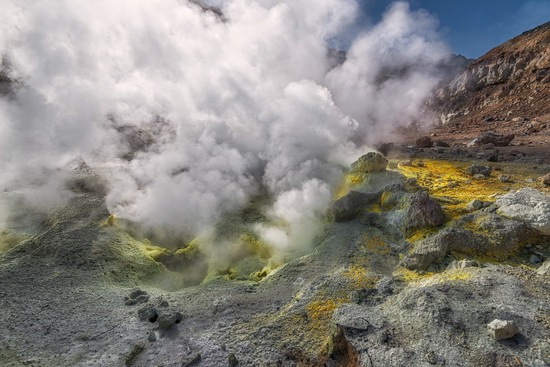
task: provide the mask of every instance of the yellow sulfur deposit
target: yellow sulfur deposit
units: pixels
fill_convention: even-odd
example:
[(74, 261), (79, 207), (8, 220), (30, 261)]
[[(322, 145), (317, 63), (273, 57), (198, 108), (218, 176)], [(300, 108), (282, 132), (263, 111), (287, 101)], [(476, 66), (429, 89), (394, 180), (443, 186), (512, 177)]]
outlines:
[(471, 278), (471, 270), (459, 269), (448, 270), (441, 273), (435, 273), (427, 272), (419, 273), (403, 268), (399, 268), (392, 274), (397, 278), (407, 283), (420, 286), (426, 286), (440, 283), (458, 281), (465, 281)]
[(355, 290), (369, 288), (373, 288), (380, 279), (380, 277), (376, 275), (370, 274), (367, 269), (359, 265), (352, 265), (342, 273), (342, 276), (350, 281), (350, 290)]
[[(479, 164), (493, 167), (493, 172), (489, 178), (476, 179), (464, 173), (473, 162), (466, 162), (423, 159), (423, 166), (411, 165), (413, 166), (399, 166), (398, 171), (407, 177), (416, 179), (419, 185), (429, 190), (430, 195), (439, 200), (452, 218), (464, 214), (466, 204), (474, 199), (490, 202), (494, 202), (496, 195), (504, 194), (510, 190), (515, 190), (525, 187), (533, 187), (543, 191), (550, 192), (549, 188), (543, 187), (537, 179), (541, 174), (528, 165), (512, 163), (498, 163), (480, 162)], [(501, 182), (498, 177), (501, 173), (511, 176), (510, 182)], [(530, 177), (534, 182), (526, 182)]]

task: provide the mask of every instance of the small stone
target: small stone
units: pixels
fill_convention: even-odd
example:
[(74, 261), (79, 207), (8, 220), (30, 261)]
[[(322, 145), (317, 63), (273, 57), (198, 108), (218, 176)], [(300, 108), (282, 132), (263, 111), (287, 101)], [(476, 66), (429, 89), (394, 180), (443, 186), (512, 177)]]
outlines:
[(135, 305), (139, 302), (138, 301), (134, 299), (126, 299), (125, 304), (126, 306), (130, 306)]
[(419, 161), (415, 164), (419, 167), (425, 167), (425, 165), (423, 161)]
[(140, 295), (136, 297), (135, 300), (138, 304), (141, 303), (146, 303), (149, 299), (149, 295)]
[(157, 309), (151, 304), (149, 304), (139, 309), (137, 313), (140, 320), (144, 321), (147, 320), (150, 322), (154, 323), (157, 319), (158, 318), (158, 314)]
[(447, 268), (447, 270), (463, 269), (471, 267), (480, 267), (479, 261), (464, 259), (460, 261), (454, 260)]
[(158, 322), (160, 328), (163, 329), (167, 329), (171, 327), (172, 325), (177, 324), (181, 322), (183, 318), (182, 314), (179, 312), (174, 312), (176, 313), (168, 314), (169, 315), (165, 314), (159, 316), (156, 321)]
[(494, 149), (495, 145), (492, 143), (488, 143), (483, 145), (483, 149), (487, 150)]
[(130, 299), (135, 299), (139, 296), (141, 295), (145, 295), (148, 293), (138, 288), (140, 287), (135, 287), (130, 291), (129, 296)]
[(408, 167), (412, 166), (412, 161), (407, 159), (408, 160), (403, 160), (399, 162), (399, 166)]
[(188, 357), (183, 359), (182, 362), (182, 367), (189, 367), (197, 365), (200, 361), (201, 361), (202, 357), (200, 353), (197, 354), (188, 356)]
[(547, 175), (541, 177), (540, 179), (543, 185), (548, 186), (550, 186), (550, 172), (549, 174), (545, 174)]
[(508, 320), (502, 320), (496, 319), (487, 325), (487, 327), (490, 335), (497, 341), (511, 338), (518, 334), (519, 330), (517, 326), (514, 321)]
[(550, 259), (547, 259), (537, 270), (537, 274), (540, 275), (546, 275), (550, 274)]
[(475, 179), (483, 179), (487, 177), (488, 176), (486, 176), (482, 174), (474, 174), (473, 177)]
[(153, 342), (155, 342), (157, 339), (156, 334), (152, 331), (148, 333), (148, 338), (147, 336), (148, 341)]
[(504, 174), (501, 175), (500, 174), (498, 178), (500, 182), (505, 183), (510, 182), (510, 176), (508, 175), (502, 175)]
[(420, 148), (429, 148), (433, 146), (433, 142), (430, 136), (424, 136), (416, 140), (416, 146)]
[(537, 256), (538, 255), (533, 254), (531, 255), (530, 255), (529, 259), (529, 263), (533, 264), (537, 264), (543, 261)]
[(156, 300), (157, 303), (159, 307), (168, 307), (169, 305), (168, 301), (163, 298), (165, 297), (159, 296)]
[(484, 203), (479, 200), (475, 199), (471, 201), (466, 205), (466, 210), (470, 212), (472, 212), (478, 210), (482, 208), (483, 204)]
[(473, 176), (480, 174), (486, 177), (490, 176), (491, 172), (492, 172), (492, 168), (488, 166), (483, 166), (474, 164), (474, 165), (469, 166), (466, 170), (466, 174)]
[(228, 357), (228, 367), (236, 367), (238, 365), (238, 361), (235, 355), (236, 354), (230, 353)]
[(437, 147), (444, 147), (442, 148), (450, 147), (450, 145), (446, 142), (442, 140), (437, 140), (434, 142), (434, 146)]
[(388, 164), (388, 168), (393, 169), (397, 169), (398, 165), (399, 164), (395, 161), (390, 161)]
[(479, 267), (480, 265), (478, 261), (472, 260), (464, 259), (459, 262), (459, 268), (464, 269), (464, 268), (475, 267)]
[(534, 183), (534, 180), (532, 178), (528, 178), (524, 180), (526, 181), (524, 182), (529, 183)]

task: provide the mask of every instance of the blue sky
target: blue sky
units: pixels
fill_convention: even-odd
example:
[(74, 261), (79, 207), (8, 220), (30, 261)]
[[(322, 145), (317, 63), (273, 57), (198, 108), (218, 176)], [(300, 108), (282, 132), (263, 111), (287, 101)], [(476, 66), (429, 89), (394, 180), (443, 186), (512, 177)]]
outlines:
[[(426, 9), (440, 20), (441, 33), (451, 47), (454, 53), (461, 54), (470, 58), (476, 58), (482, 55), (494, 47), (523, 32), (546, 22), (550, 21), (550, 0), (415, 0), (409, 0), (412, 9)], [(394, 1), (391, 0), (360, 0), (365, 11), (373, 22), (379, 20), (386, 7)]]

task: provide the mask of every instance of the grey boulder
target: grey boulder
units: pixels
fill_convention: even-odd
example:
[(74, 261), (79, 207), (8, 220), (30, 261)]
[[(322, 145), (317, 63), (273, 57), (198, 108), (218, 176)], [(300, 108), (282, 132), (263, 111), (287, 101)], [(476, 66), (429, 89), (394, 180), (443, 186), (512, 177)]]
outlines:
[(550, 197), (535, 189), (529, 188), (524, 188), (515, 192), (509, 193), (498, 197), (495, 204), (499, 207), (498, 212), (500, 215), (524, 222), (532, 228), (537, 230), (544, 235), (550, 235)]

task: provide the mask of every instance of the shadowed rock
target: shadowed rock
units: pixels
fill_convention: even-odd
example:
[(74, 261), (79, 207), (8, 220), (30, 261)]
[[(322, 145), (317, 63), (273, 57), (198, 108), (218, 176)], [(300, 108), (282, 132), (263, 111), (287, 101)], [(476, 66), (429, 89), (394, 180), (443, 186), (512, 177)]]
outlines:
[(515, 137), (515, 134), (503, 135), (496, 134), (492, 132), (485, 132), (481, 134), (473, 141), (472, 140), (472, 145), (482, 146), (487, 144), (491, 144), (496, 147), (504, 147), (509, 145)]
[(420, 148), (428, 148), (433, 146), (433, 140), (428, 136), (424, 136), (416, 140), (416, 146)]
[(364, 193), (356, 191), (352, 191), (333, 203), (332, 210), (335, 221), (340, 222), (351, 220), (357, 217), (357, 216), (364, 207), (368, 205), (380, 202), (382, 192), (368, 193)]

